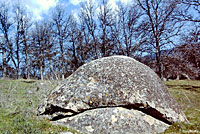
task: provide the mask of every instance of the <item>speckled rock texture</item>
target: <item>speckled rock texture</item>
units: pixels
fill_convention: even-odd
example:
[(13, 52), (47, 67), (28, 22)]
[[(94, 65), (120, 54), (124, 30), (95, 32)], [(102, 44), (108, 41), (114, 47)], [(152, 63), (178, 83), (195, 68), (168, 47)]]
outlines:
[(146, 114), (140, 111), (134, 110), (129, 110), (125, 108), (120, 107), (117, 107), (113, 108), (107, 108), (95, 109), (90, 111), (86, 111), (77, 115), (70, 117), (61, 119), (61, 120), (56, 121), (56, 124), (63, 124), (67, 126), (68, 127), (72, 127), (84, 133), (105, 134), (148, 134), (157, 132), (158, 133), (163, 132), (165, 129), (169, 127), (169, 125)]
[(129, 57), (123, 56), (111, 56), (92, 61), (82, 66), (70, 76), (48, 96), (38, 108), (38, 115), (42, 115), (47, 117), (53, 121), (76, 129), (86, 133), (100, 133), (104, 134), (109, 133), (109, 134), (124, 133), (147, 133), (162, 132), (171, 124), (175, 122), (186, 121), (185, 115), (180, 109), (177, 102), (171, 97), (166, 87), (157, 75), (147, 66)]

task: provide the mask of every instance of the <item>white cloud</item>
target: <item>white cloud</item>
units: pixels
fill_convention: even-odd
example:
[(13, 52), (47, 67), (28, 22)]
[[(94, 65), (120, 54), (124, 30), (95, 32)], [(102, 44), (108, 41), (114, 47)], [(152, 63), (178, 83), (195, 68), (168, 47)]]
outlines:
[(89, 3), (89, 1), (91, 1), (93, 3), (98, 3), (98, 0), (73, 0), (69, 0), (70, 3), (76, 6), (80, 4), (81, 2), (85, 2)]
[[(118, 1), (119, 3), (119, 0), (108, 0), (107, 4), (109, 8), (111, 8), (114, 12), (113, 13), (115, 13), (115, 10), (116, 12), (119, 8), (117, 4)], [(96, 10), (96, 14), (100, 14), (99, 13), (101, 9), (100, 8), (102, 7), (98, 6)]]
[(56, 6), (56, 5), (59, 0), (28, 0), (30, 1), (24, 0), (24, 4), (32, 13), (33, 11), (33, 16), (34, 14), (35, 19), (39, 20), (42, 19), (42, 14), (43, 14), (47, 13), (50, 8)]
[(126, 5), (129, 4), (133, 4), (134, 2), (134, 0), (120, 0), (121, 2), (122, 3)]
[(71, 11), (71, 13), (76, 21), (79, 23), (80, 22), (79, 17), (79, 9), (75, 9)]
[(118, 5), (115, 3), (119, 1), (117, 0), (109, 0), (108, 2), (108, 6), (109, 4), (110, 6), (113, 10), (118, 10)]
[(70, 0), (70, 3), (74, 5), (78, 5), (82, 2), (85, 2), (87, 0)]
[[(60, 1), (58, 0), (21, 0), (26, 7), (33, 13), (33, 18), (37, 20), (43, 19), (42, 18), (42, 14), (47, 14), (50, 8), (56, 6), (56, 4)], [(135, 0), (108, 0), (108, 4), (110, 5), (112, 9), (117, 10), (118, 10), (118, 7), (117, 2), (120, 2), (124, 4), (129, 4), (133, 2)], [(93, 3), (97, 6), (100, 2), (100, 0), (69, 0), (67, 4), (67, 5), (71, 4), (75, 6), (77, 6), (82, 2), (87, 2), (92, 1), (92, 3)], [(76, 16), (78, 15), (77, 11), (72, 11), (75, 17)], [(12, 1), (16, 1), (18, 0), (14, 0)], [(11, 1), (13, 0), (9, 0)]]
[[(136, 0), (108, 0), (108, 4), (112, 7), (111, 8), (115, 9), (119, 9), (118, 8), (117, 2), (121, 2), (123, 4), (127, 4), (125, 5), (130, 4), (131, 4)], [(98, 4), (102, 2), (100, 0), (69, 0), (70, 3), (76, 6), (77, 6), (82, 2), (86, 2), (89, 3), (87, 2), (91, 1), (96, 4)]]
[[(59, 0), (36, 0), (36, 2), (37, 2), (42, 10), (47, 10), (51, 7), (55, 6), (58, 1)], [(34, 0), (34, 1), (35, 1), (35, 0)]]
[(42, 14), (47, 14), (50, 8), (56, 6), (56, 4), (60, 1), (58, 0), (3, 0), (1, 1), (6, 1), (12, 4), (13, 5), (17, 4), (19, 1), (21, 5), (22, 3), (22, 6), (25, 6), (28, 10), (30, 12), (33, 14), (32, 19), (37, 20), (43, 19), (42, 18)]

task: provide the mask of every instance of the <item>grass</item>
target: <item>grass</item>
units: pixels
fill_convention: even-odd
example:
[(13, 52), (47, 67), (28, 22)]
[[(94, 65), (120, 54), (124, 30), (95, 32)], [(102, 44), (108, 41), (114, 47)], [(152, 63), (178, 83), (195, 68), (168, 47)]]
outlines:
[(44, 82), (33, 80), (0, 80), (0, 134), (59, 134), (60, 132), (64, 132), (79, 133), (75, 130), (62, 126), (57, 125), (53, 125), (47, 120), (39, 118), (36, 115), (36, 111), (38, 104), (40, 104), (44, 97), (54, 88), (59, 83), (55, 82), (53, 83), (49, 81), (44, 81)]
[(180, 81), (167, 81), (166, 84), (167, 85), (169, 90), (172, 95), (177, 101), (179, 103), (181, 108), (186, 115), (187, 119), (188, 119), (189, 123), (184, 122), (180, 123), (176, 123), (170, 126), (169, 129), (166, 130), (165, 133), (181, 133), (200, 134), (200, 81), (182, 80), (178, 80)]
[[(43, 82), (35, 80), (0, 80), (0, 133), (3, 134), (55, 134), (63, 132), (79, 133), (75, 130), (62, 126), (53, 125), (47, 120), (36, 117), (36, 109), (46, 95), (53, 89), (58, 85), (58, 82), (45, 81)], [(199, 134), (200, 134), (200, 81), (192, 81), (183, 80), (179, 81), (167, 81), (166, 84), (168, 86), (169, 90), (172, 95), (178, 102), (180, 106), (186, 115), (189, 123), (186, 122), (176, 123), (170, 126), (164, 133), (169, 134), (167, 133)]]

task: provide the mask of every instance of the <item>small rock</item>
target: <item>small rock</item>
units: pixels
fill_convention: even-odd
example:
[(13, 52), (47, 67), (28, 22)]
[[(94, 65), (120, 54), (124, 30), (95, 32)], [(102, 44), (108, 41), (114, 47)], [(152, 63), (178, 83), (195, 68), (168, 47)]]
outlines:
[(25, 92), (27, 93), (25, 94), (32, 94), (33, 92), (29, 90)]
[(74, 133), (68, 132), (60, 132), (60, 134), (72, 134)]

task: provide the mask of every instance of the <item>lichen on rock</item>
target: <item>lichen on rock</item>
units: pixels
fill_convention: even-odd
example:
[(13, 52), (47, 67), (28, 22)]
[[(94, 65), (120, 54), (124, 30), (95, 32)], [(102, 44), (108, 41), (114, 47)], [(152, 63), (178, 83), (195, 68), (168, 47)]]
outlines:
[[(62, 85), (58, 86), (44, 101), (38, 108), (38, 115), (45, 115), (50, 119), (65, 125), (70, 125), (70, 126), (85, 132), (88, 130), (88, 133), (102, 133), (106, 131), (118, 133), (125, 131), (123, 129), (127, 128), (134, 132), (160, 132), (167, 128), (171, 124), (175, 122), (186, 121), (185, 115), (180, 109), (177, 102), (171, 97), (166, 87), (157, 75), (148, 67), (132, 58), (124, 56), (112, 56), (95, 60), (83, 65), (75, 72), (64, 81)], [(116, 115), (115, 111), (120, 111)], [(123, 126), (123, 121), (127, 125)], [(78, 121), (79, 126), (75, 125)], [(96, 127), (100, 124), (100, 128)], [(134, 128), (130, 125), (135, 125)], [(136, 116), (141, 118), (136, 118)]]

